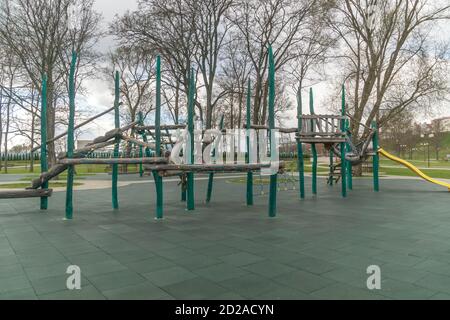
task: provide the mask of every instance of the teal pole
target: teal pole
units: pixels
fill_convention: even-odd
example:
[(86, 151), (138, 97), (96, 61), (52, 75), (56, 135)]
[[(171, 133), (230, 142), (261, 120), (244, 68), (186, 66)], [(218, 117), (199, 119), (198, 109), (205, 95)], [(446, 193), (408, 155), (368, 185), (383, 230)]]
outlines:
[[(208, 182), (207, 193), (206, 202), (209, 203), (211, 199), (213, 185), (214, 173), (212, 172), (210, 173), (209, 174)], [(219, 129), (221, 130), (223, 129), (224, 121), (224, 115), (222, 114), (219, 125)], [(215, 155), (215, 150), (213, 150), (213, 155)]]
[[(269, 115), (269, 122), (270, 138), (272, 139), (271, 131), (275, 129), (275, 70), (275, 66), (272, 48), (273, 47), (269, 46), (269, 101), (269, 109), (268, 107)], [(277, 180), (278, 172), (270, 176), (269, 201), (269, 217), (276, 217), (277, 184)], [(273, 154), (274, 150), (272, 150), (272, 140), (270, 144), (270, 149), (271, 159)]]
[[(159, 54), (156, 59), (156, 94), (155, 127), (155, 156), (160, 158), (161, 154), (161, 129), (160, 125), (161, 115), (161, 62)], [(162, 178), (157, 171), (153, 171), (153, 175), (155, 183), (156, 191), (156, 219), (163, 219), (163, 182)]]
[[(304, 158), (302, 144), (301, 140), (297, 137), (297, 155), (299, 179), (299, 186), (300, 198), (303, 199), (305, 198), (305, 188), (304, 165)], [(297, 110), (298, 128), (298, 132), (301, 133), (302, 131), (302, 101), (301, 88), (298, 92), (297, 97)]]
[[(311, 144), (312, 158), (313, 162), (312, 163), (312, 192), (315, 196), (317, 193), (317, 165), (318, 159), (316, 146), (315, 142)], [(310, 112), (312, 116), (314, 113), (314, 107), (313, 90), (314, 89), (310, 88), (310, 96), (309, 94), (310, 102)], [(315, 123), (313, 119), (311, 119), (311, 128), (313, 131)]]
[[(189, 164), (194, 164), (194, 102), (195, 88), (194, 71), (195, 70), (191, 69), (189, 85), (188, 110), (188, 128), (190, 143), (190, 155)], [(194, 172), (187, 172), (187, 210), (195, 210), (194, 185)]]
[[(70, 67), (69, 80), (69, 121), (67, 137), (67, 156), (69, 159), (73, 157), (74, 145), (74, 128), (75, 106), (75, 71), (77, 56), (75, 50), (72, 54), (72, 59)], [(73, 215), (73, 194), (74, 172), (74, 165), (69, 165), (68, 168), (67, 178), (66, 195), (66, 210), (65, 208), (66, 219), (72, 219)]]
[[(251, 81), (252, 80), (248, 79), (247, 93), (246, 102), (246, 126), (247, 130), (246, 141), (246, 163), (249, 164), (250, 162), (250, 137), (251, 115)], [(253, 195), (253, 172), (248, 170), (247, 175), (247, 179), (246, 198), (246, 202), (248, 206), (252, 206), (254, 204)]]
[[(346, 143), (345, 142), (341, 143), (340, 142), (341, 158), (341, 191), (342, 197), (346, 197), (347, 195), (347, 185), (346, 183), (347, 181), (346, 176), (347, 178), (346, 170), (347, 166), (346, 165), (345, 153)], [(341, 113), (343, 117), (345, 117), (345, 88), (343, 84), (342, 86)], [(346, 123), (345, 118), (341, 119), (341, 131), (345, 133), (345, 128), (346, 126), (345, 121)]]
[[(352, 172), (353, 172), (352, 168), (352, 164), (350, 161), (346, 161), (347, 167), (346, 173), (347, 179), (347, 185), (349, 190), (352, 190), (353, 188), (353, 181)], [(347, 142), (346, 147), (347, 152), (350, 152), (351, 150), (350, 144), (348, 143)], [(346, 123), (346, 128), (348, 131), (349, 127), (349, 121), (347, 118)], [(352, 137), (351, 133), (348, 133), (349, 139), (352, 139)]]
[[(117, 129), (120, 127), (119, 112), (120, 85), (119, 80), (120, 82), (120, 76), (118, 71), (116, 71), (115, 76), (115, 91), (114, 110), (115, 128)], [(118, 164), (112, 164), (112, 203), (113, 209), (119, 209), (118, 196), (118, 186), (117, 188), (118, 180)], [(113, 155), (115, 159), (119, 157), (119, 153), (120, 139), (116, 137), (115, 142)]]
[(373, 143), (373, 153), (374, 151), (373, 160), (373, 177), (374, 191), (378, 192), (379, 190), (379, 159), (378, 150), (379, 146), (378, 135), (377, 125), (375, 121), (372, 122), (372, 127), (375, 131), (373, 138), (372, 145)]
[(329, 171), (329, 177), (328, 184), (331, 186), (333, 186), (334, 183), (333, 178), (334, 172), (333, 167), (334, 163), (333, 153), (331, 150), (329, 153), (329, 166), (330, 164)]
[[(41, 169), (41, 173), (48, 172), (47, 149), (47, 90), (47, 75), (43, 73), (42, 78), (41, 103), (41, 150), (40, 159)], [(47, 210), (48, 206), (48, 197), (40, 197), (40, 210)], [(49, 184), (50, 183), (46, 182), (42, 185), (42, 189), (48, 189)]]

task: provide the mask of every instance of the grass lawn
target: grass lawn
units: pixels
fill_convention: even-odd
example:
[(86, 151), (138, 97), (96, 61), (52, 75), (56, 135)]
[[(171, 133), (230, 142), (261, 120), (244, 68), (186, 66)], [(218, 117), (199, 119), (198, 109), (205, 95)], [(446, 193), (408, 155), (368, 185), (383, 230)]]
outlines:
[[(9, 183), (7, 184), (0, 184), (0, 189), (24, 189), (30, 186), (30, 184), (28, 183)], [(50, 182), (49, 187), (50, 188), (65, 187), (68, 185), (64, 182)], [(78, 186), (82, 185), (82, 183), (78, 183), (76, 182), (75, 181), (74, 186)]]

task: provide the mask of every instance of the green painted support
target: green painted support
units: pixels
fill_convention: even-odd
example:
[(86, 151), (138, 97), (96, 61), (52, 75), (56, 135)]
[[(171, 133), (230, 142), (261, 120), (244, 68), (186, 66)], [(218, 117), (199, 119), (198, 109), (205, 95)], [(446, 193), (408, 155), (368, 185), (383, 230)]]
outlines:
[[(341, 157), (341, 191), (342, 197), (346, 197), (347, 195), (347, 181), (346, 177), (347, 177), (346, 171), (347, 167), (346, 163), (345, 154), (346, 143), (344, 142), (345, 143), (340, 143)], [(345, 89), (344, 85), (342, 85), (342, 89), (341, 108), (341, 115), (345, 117)], [(345, 131), (346, 126), (345, 119), (341, 119), (341, 131)]]
[[(353, 179), (352, 175), (353, 171), (352, 165), (350, 161), (346, 161), (347, 167), (346, 171), (347, 185), (349, 190), (353, 190)], [(347, 142), (346, 147), (347, 152), (350, 152), (351, 150), (351, 146)], [(348, 131), (349, 127), (349, 121), (347, 118), (346, 123), (346, 128)], [(352, 137), (351, 133), (348, 133), (349, 139), (352, 139)]]
[[(207, 190), (206, 203), (209, 203), (211, 199), (212, 192), (213, 186), (214, 173), (212, 171), (210, 174), (209, 172), (208, 185)], [(219, 129), (222, 130), (224, 125), (224, 115), (222, 114), (219, 125)], [(215, 150), (213, 150), (213, 156), (215, 156)]]
[[(139, 165), (139, 176), (142, 178), (144, 174), (143, 165), (141, 162)], [(142, 158), (143, 156), (143, 147), (141, 146), (139, 146), (139, 157)]]
[[(189, 83), (188, 108), (188, 128), (190, 143), (190, 159), (188, 159), (189, 164), (194, 164), (194, 106), (195, 86), (194, 71), (195, 70), (191, 69)], [(187, 175), (187, 210), (194, 210), (195, 208), (194, 181), (194, 173), (190, 171)]]
[[(160, 125), (161, 117), (161, 61), (160, 56), (157, 56), (156, 61), (156, 91), (155, 130), (155, 156), (160, 158), (161, 154), (161, 129)], [(163, 180), (157, 171), (152, 171), (155, 183), (156, 191), (156, 219), (163, 219)]]
[[(143, 115), (142, 111), (139, 111), (137, 115), (138, 121), (140, 126), (144, 126), (144, 122)], [(147, 142), (147, 138), (146, 134), (144, 130), (140, 131), (142, 139), (145, 142)], [(144, 172), (143, 168), (143, 164), (141, 162), (139, 169), (140, 177), (143, 177)], [(144, 155), (144, 150), (142, 146), (140, 146), (139, 149), (139, 153), (140, 157), (143, 157)], [(150, 151), (148, 147), (146, 147), (145, 150), (145, 155), (146, 157), (150, 157), (151, 156)]]
[[(317, 193), (317, 178), (318, 158), (317, 151), (315, 142), (311, 144), (312, 160), (312, 192), (315, 196)], [(313, 90), (314, 89), (310, 88), (309, 100), (310, 112), (312, 116), (314, 113), (314, 105)], [(311, 127), (314, 128), (315, 124), (313, 119), (311, 119)]]
[[(75, 107), (75, 72), (77, 56), (76, 52), (72, 52), (72, 58), (70, 67), (69, 80), (69, 121), (67, 135), (67, 156), (69, 159), (73, 157), (74, 145), (74, 129)], [(74, 165), (69, 165), (68, 168), (67, 178), (66, 195), (66, 200), (65, 213), (66, 219), (72, 219), (73, 215), (73, 195), (74, 173)]]
[(377, 125), (375, 121), (372, 122), (372, 127), (375, 131), (375, 133), (373, 136), (373, 142), (372, 140), (374, 156), (373, 157), (373, 177), (374, 191), (378, 192), (379, 190), (379, 162), (378, 147), (379, 149), (378, 134)]
[[(115, 88), (114, 111), (115, 127), (116, 129), (120, 128), (119, 110), (120, 88), (120, 76), (118, 71), (116, 71), (115, 76)], [(113, 209), (119, 209), (118, 194), (118, 186), (117, 188), (118, 180), (118, 164), (113, 164), (112, 167), (112, 205)], [(119, 156), (120, 139), (116, 137), (115, 142), (113, 156), (114, 158), (118, 158)]]
[[(41, 103), (41, 152), (40, 156), (41, 172), (44, 172), (48, 171), (47, 148), (46, 149), (47, 133), (47, 75), (43, 73), (42, 78)], [(48, 206), (48, 197), (40, 197), (40, 210), (47, 210)], [(48, 182), (46, 182), (42, 185), (42, 189), (48, 189)]]
[[(300, 140), (297, 140), (297, 155), (299, 179), (299, 187), (300, 197), (301, 199), (305, 199), (305, 177), (304, 160), (303, 149), (302, 144)], [(297, 111), (298, 127), (298, 131), (301, 132), (302, 130), (302, 101), (301, 88), (298, 92), (297, 97)]]
[[(247, 87), (246, 108), (246, 126), (247, 130), (246, 139), (246, 163), (250, 163), (250, 137), (251, 115), (251, 81), (249, 78)], [(247, 174), (246, 198), (246, 202), (248, 206), (252, 206), (254, 204), (253, 195), (253, 171), (249, 171)]]
[[(275, 130), (275, 66), (273, 53), (271, 45), (269, 48), (269, 88), (268, 111), (268, 122), (270, 131)], [(276, 173), (270, 176), (269, 197), (269, 217), (275, 217), (276, 213), (277, 203), (276, 204), (277, 196), (277, 182), (278, 174)], [(270, 149), (271, 159), (273, 154), (272, 145), (272, 140), (270, 145)], [(272, 137), (271, 133), (270, 135), (271, 139)]]
[(331, 186), (333, 186), (334, 182), (333, 180), (334, 174), (333, 166), (334, 164), (334, 155), (332, 151), (330, 151), (329, 154), (329, 166), (330, 164), (329, 171), (329, 175), (328, 184)]

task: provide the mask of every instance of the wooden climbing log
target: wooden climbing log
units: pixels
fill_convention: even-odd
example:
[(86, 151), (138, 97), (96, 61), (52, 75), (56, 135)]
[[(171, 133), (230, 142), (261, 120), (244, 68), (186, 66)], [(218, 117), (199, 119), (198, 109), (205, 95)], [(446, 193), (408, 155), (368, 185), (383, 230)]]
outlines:
[[(191, 164), (183, 164), (179, 165), (175, 164), (163, 164), (161, 165), (149, 165), (145, 166), (146, 169), (156, 171), (171, 171), (194, 172), (240, 172), (255, 171), (259, 170), (263, 168), (269, 168), (271, 164)], [(284, 162), (279, 162), (279, 166), (280, 170), (284, 169)]]
[(135, 138), (130, 137), (122, 134), (121, 137), (124, 140), (132, 143), (136, 145), (141, 146), (145, 148), (155, 149), (155, 143), (151, 143), (139, 140)]
[(101, 159), (93, 158), (73, 158), (69, 159), (65, 158), (58, 161), (59, 164), (75, 165), (88, 164), (147, 164), (168, 164), (168, 158), (158, 157), (152, 157), (150, 158), (110, 158), (106, 159), (100, 158)]
[(9, 191), (9, 190), (0, 191), (0, 199), (5, 199), (24, 198), (29, 198), (46, 197), (50, 197), (52, 194), (53, 189), (27, 189), (25, 190), (13, 190)]
[[(289, 128), (275, 127), (275, 130), (277, 130), (281, 133), (296, 133), (299, 131), (298, 128)], [(265, 125), (260, 125), (252, 124), (251, 126), (250, 124), (250, 129), (261, 130), (268, 130), (269, 128), (269, 126)], [(244, 129), (248, 128), (247, 127), (246, 123), (245, 125), (244, 123)]]
[[(51, 169), (47, 171), (42, 173), (39, 177), (33, 180), (31, 184), (30, 189), (37, 189), (50, 180), (63, 172), (68, 168), (68, 164), (55, 164)], [(113, 139), (112, 141), (108, 141), (96, 144), (92, 144), (83, 148), (75, 150), (74, 149), (73, 158), (82, 158), (86, 156), (90, 153), (97, 149), (103, 148), (110, 145), (112, 145), (116, 142)], [(59, 160), (63, 159), (67, 157), (67, 153), (61, 153), (58, 157)]]
[[(187, 126), (184, 124), (176, 124), (172, 125), (160, 125), (160, 129), (163, 130), (170, 130), (183, 129)], [(145, 130), (146, 131), (155, 130), (157, 126), (153, 125), (148, 125), (150, 126), (136, 126), (135, 129), (139, 131)]]

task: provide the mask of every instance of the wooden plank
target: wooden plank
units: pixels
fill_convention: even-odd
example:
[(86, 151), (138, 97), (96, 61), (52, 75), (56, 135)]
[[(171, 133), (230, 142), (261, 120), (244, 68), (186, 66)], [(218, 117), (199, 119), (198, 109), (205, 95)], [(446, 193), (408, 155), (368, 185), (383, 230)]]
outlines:
[[(161, 130), (170, 130), (183, 129), (187, 126), (184, 124), (175, 124), (173, 125), (160, 125)], [(147, 130), (145, 131), (154, 130), (157, 128), (153, 125), (149, 125), (151, 126), (136, 126), (135, 129), (137, 129), (138, 131)]]
[(347, 141), (344, 139), (346, 138), (329, 138), (323, 137), (325, 138), (319, 137), (296, 137), (296, 139), (303, 143), (339, 143)]
[(53, 190), (51, 189), (28, 189), (24, 190), (4, 190), (0, 191), (0, 199), (5, 199), (24, 198), (29, 198), (46, 197), (50, 197), (52, 194)]
[[(183, 164), (179, 165), (173, 164), (167, 164), (165, 165), (150, 165), (146, 166), (146, 169), (156, 171), (176, 171), (199, 172), (239, 172), (252, 171), (259, 170), (263, 168), (269, 168), (270, 164), (207, 164)], [(285, 166), (284, 162), (280, 161), (279, 165), (281, 169)]]

